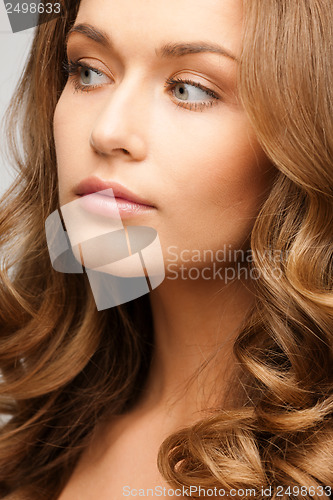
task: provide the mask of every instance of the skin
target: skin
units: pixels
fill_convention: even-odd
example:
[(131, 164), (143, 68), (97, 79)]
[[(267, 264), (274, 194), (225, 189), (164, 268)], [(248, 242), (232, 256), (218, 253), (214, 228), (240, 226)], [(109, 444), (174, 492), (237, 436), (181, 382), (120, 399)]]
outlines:
[[(88, 92), (75, 91), (73, 83), (80, 76), (70, 77), (57, 105), (54, 117), (54, 132), (58, 165), (60, 205), (76, 200), (75, 185), (90, 175), (119, 182), (155, 206), (155, 210), (125, 222), (134, 225), (147, 225), (155, 228), (159, 235), (166, 265), (166, 280), (150, 293), (155, 333), (155, 352), (149, 377), (138, 406), (127, 415), (114, 420), (95, 435), (89, 450), (80, 463), (61, 499), (72, 498), (82, 490), (87, 494), (81, 498), (93, 498), (98, 484), (98, 498), (122, 498), (122, 485), (129, 484), (128, 477), (132, 477), (132, 487), (151, 487), (156, 484), (164, 484), (156, 469), (157, 448), (169, 432), (199, 418), (199, 412), (220, 400), (228, 385), (228, 367), (233, 365), (232, 343), (245, 313), (253, 302), (252, 284), (240, 278), (226, 284), (221, 279), (171, 280), (168, 266), (169, 246), (177, 246), (177, 256), (183, 250), (217, 250), (229, 245), (236, 249), (246, 248), (256, 216), (273, 183), (274, 171), (263, 152), (237, 95), (237, 62), (218, 53), (191, 54), (170, 59), (158, 58), (154, 50), (165, 43), (204, 41), (215, 42), (239, 58), (241, 50), (242, 24), (241, 0), (124, 0), (110, 2), (106, 0), (82, 0), (75, 24), (88, 23), (108, 34), (113, 41), (115, 49), (103, 47), (82, 34), (74, 33), (69, 37), (68, 56), (86, 63), (102, 72), (103, 76), (93, 75), (93, 82), (101, 86)], [(174, 77), (190, 79), (216, 92), (220, 99), (215, 100), (203, 91), (191, 86), (174, 86), (172, 92), (164, 87), (166, 78)], [(222, 347), (211, 364), (188, 386), (189, 377), (218, 346)], [(196, 110), (185, 107), (195, 102), (216, 103)], [(203, 263), (183, 262), (178, 258), (175, 266), (202, 267)], [(142, 471), (133, 450), (137, 450)], [(105, 470), (111, 480), (105, 481)], [(147, 447), (147, 431), (150, 437)]]

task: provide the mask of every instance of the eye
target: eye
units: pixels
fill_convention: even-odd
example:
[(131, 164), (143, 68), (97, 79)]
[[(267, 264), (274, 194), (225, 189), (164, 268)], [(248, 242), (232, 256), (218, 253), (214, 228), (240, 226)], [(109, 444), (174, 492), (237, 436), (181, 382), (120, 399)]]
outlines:
[[(172, 92), (177, 101), (176, 105), (188, 109), (201, 109), (212, 106), (219, 103), (222, 99), (217, 93), (197, 82), (184, 78), (169, 78), (166, 82), (165, 87)], [(64, 64), (65, 70), (71, 82), (74, 86), (75, 90), (80, 91), (89, 91), (104, 85), (110, 83), (110, 78), (103, 72), (87, 63), (80, 61), (74, 61), (70, 60)]]
[(195, 109), (212, 106), (212, 105), (217, 104), (220, 98), (214, 91), (198, 83), (188, 79), (175, 78), (171, 78), (166, 81), (166, 86), (179, 101), (176, 105), (190, 109)]
[(78, 61), (70, 61), (64, 64), (65, 69), (68, 77), (71, 77), (71, 80), (76, 90), (84, 91), (88, 91), (101, 86), (105, 84), (110, 82), (109, 77), (104, 73), (98, 69), (86, 63), (81, 63)]
[(98, 70), (83, 66), (79, 71), (79, 75), (83, 85), (96, 85), (100, 84), (103, 76), (104, 76), (103, 73)]
[(197, 100), (202, 101), (206, 96), (207, 98), (207, 92), (193, 85), (192, 85), (185, 83), (177, 83), (174, 89), (175, 89), (175, 96), (180, 99), (183, 100)]

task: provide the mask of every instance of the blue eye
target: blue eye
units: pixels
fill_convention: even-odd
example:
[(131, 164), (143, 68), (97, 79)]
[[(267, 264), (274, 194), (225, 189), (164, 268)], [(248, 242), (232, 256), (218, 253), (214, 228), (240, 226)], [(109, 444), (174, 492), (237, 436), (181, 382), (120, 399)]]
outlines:
[[(84, 85), (90, 85), (95, 82), (92, 82), (94, 76), (92, 70), (88, 68), (82, 68), (79, 72), (80, 78)], [(98, 74), (96, 71), (95, 74)]]
[[(166, 86), (169, 90), (172, 90), (173, 94), (179, 101), (176, 105), (190, 109), (200, 109), (206, 107), (212, 106), (218, 102), (220, 98), (215, 92), (194, 81), (188, 79), (174, 78), (167, 79)], [(206, 97), (206, 100), (201, 100)]]
[(104, 83), (103, 78), (107, 78), (106, 83), (109, 79), (100, 71), (94, 68), (91, 68), (87, 66), (82, 66), (80, 70), (79, 71), (79, 75), (81, 80), (83, 84), (83, 86), (92, 86), (94, 87), (100, 85)]
[[(168, 78), (164, 86), (170, 91), (177, 100), (176, 105), (188, 109), (200, 109), (213, 106), (218, 103), (221, 99), (214, 91), (197, 82), (184, 78)], [(93, 67), (86, 63), (82, 64), (78, 61), (69, 61), (63, 65), (67, 74), (72, 77), (72, 83), (77, 91), (89, 91), (99, 87), (106, 83), (110, 83), (110, 79), (101, 71)]]
[[(175, 91), (175, 95), (178, 99), (183, 100), (197, 100), (201, 101), (202, 99), (208, 95), (207, 91), (202, 88), (200, 88), (196, 85), (188, 83), (180, 82), (174, 86)], [(178, 90), (177, 92), (177, 88), (178, 86)]]
[(65, 69), (68, 75), (69, 76), (73, 77), (73, 83), (76, 90), (88, 91), (100, 86), (110, 81), (108, 77), (102, 72), (95, 68), (94, 68), (87, 64), (81, 64), (76, 61), (70, 61), (64, 64)]

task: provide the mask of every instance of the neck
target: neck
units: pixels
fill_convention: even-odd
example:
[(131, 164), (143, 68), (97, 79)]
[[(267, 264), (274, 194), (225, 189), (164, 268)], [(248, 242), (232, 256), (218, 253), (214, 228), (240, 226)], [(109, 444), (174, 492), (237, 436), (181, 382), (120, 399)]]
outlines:
[(217, 404), (223, 399), (223, 395), (228, 385), (228, 377), (234, 365), (233, 344), (247, 312), (253, 304), (254, 296), (249, 284), (238, 280), (222, 287), (218, 282), (174, 280), (166, 279), (161, 285), (150, 293), (154, 332), (154, 351), (152, 364), (143, 398), (141, 403), (151, 408), (177, 408), (178, 412), (191, 414)]

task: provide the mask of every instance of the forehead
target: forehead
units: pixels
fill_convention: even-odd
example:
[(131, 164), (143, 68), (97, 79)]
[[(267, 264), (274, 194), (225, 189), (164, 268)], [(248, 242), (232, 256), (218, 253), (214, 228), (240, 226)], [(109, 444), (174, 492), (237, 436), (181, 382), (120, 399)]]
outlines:
[(242, 0), (236, 0), (86, 0), (82, 0), (80, 6), (75, 24), (82, 23), (88, 23), (110, 34), (115, 42), (118, 41), (124, 51), (133, 50), (134, 41), (136, 53), (142, 53), (149, 48), (153, 49), (164, 42), (189, 42), (193, 40), (220, 43), (236, 56), (240, 55), (241, 47), (242, 25)]

